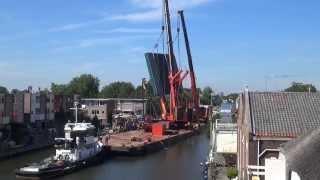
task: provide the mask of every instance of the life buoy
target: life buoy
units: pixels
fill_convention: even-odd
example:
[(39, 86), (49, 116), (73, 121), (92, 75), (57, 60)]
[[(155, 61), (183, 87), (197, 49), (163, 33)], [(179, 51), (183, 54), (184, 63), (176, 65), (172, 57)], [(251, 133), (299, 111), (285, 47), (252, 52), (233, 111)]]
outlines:
[(65, 161), (66, 159), (67, 161), (71, 159), (70, 158), (69, 155), (66, 155), (65, 157)]

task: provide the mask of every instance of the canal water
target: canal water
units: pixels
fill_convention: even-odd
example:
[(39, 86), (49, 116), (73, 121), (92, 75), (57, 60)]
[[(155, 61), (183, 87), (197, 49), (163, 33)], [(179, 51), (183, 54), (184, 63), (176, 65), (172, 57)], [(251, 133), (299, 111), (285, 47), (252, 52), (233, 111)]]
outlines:
[[(62, 177), (56, 178), (56, 180), (198, 180), (202, 179), (202, 174), (200, 166), (200, 162), (203, 162), (206, 158), (208, 151), (209, 139), (206, 133), (208, 131), (203, 131), (203, 133), (192, 137), (160, 151), (143, 156), (137, 157), (113, 157), (107, 160), (102, 164), (92, 167), (90, 167)], [(54, 153), (54, 149), (48, 149), (30, 153), (6, 160), (0, 161), (0, 180), (8, 180), (15, 179), (13, 172), (14, 169), (27, 163), (40, 160)]]

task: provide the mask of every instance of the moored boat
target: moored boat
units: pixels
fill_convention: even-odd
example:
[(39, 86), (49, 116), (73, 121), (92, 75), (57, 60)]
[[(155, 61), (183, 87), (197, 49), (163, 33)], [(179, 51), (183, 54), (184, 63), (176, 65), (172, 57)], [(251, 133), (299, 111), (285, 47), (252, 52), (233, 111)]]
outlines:
[[(78, 122), (76, 115), (76, 119), (75, 123), (67, 122), (64, 127), (65, 137), (63, 138), (55, 138), (56, 143), (55, 147), (56, 147), (55, 155), (48, 158), (38, 163), (33, 163), (20, 168), (16, 169), (15, 173), (17, 178), (22, 179), (46, 179), (67, 174), (79, 169), (96, 164), (102, 162), (107, 153), (105, 147), (99, 138), (95, 134), (95, 126), (90, 123)], [(77, 115), (78, 106), (75, 102), (75, 109)]]

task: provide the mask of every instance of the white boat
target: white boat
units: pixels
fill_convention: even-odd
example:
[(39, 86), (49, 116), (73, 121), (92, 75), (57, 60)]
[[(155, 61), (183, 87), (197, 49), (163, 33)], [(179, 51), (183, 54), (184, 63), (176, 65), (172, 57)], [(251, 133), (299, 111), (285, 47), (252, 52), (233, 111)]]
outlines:
[(99, 138), (95, 134), (95, 126), (90, 123), (78, 122), (77, 114), (78, 110), (78, 103), (75, 103), (75, 108), (71, 108), (76, 111), (76, 121), (73, 123), (69, 122), (64, 125), (65, 138), (55, 138), (56, 143), (55, 147), (56, 147), (55, 155), (46, 159), (39, 163), (34, 163), (18, 169), (15, 172), (17, 178), (30, 179), (46, 179), (51, 177), (60, 176), (71, 172), (78, 169), (101, 162), (105, 158), (106, 152), (105, 148), (103, 144)]

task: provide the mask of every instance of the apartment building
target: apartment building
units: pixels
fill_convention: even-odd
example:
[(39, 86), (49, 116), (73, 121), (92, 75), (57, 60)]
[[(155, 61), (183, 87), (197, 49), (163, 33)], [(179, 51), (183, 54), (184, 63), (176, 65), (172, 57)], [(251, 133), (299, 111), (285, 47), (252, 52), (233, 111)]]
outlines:
[(55, 113), (64, 113), (69, 111), (73, 106), (74, 101), (74, 97), (70, 96), (60, 95), (54, 95), (53, 100), (53, 108)]
[(39, 91), (31, 94), (31, 109), (30, 122), (32, 123), (36, 123), (36, 121), (43, 121), (45, 120), (46, 102), (46, 98), (45, 94), (44, 94)]
[(86, 105), (86, 113), (85, 113), (88, 118), (93, 119), (96, 117), (101, 123), (102, 126), (105, 126), (110, 122), (112, 118), (112, 114), (115, 108), (115, 104), (113, 100), (109, 99), (82, 99), (80, 103)]
[(13, 118), (13, 110), (14, 96), (11, 94), (6, 94), (4, 97), (4, 116), (3, 121), (4, 119), (3, 123), (4, 122), (7, 124), (11, 123)]
[(45, 115), (46, 115), (45, 119), (50, 121), (54, 120), (55, 116), (54, 109), (54, 95), (51, 93), (46, 93), (46, 99), (47, 97), (46, 106), (46, 110)]
[(0, 126), (4, 124), (6, 124), (5, 119), (4, 121), (5, 115), (5, 94), (0, 94)]
[(24, 122), (26, 123), (30, 123), (31, 106), (31, 93), (29, 92), (24, 92), (24, 108), (23, 106), (24, 110), (23, 108), (24, 114)]
[(144, 116), (146, 112), (146, 104), (147, 100), (145, 99), (139, 99), (121, 98), (113, 98), (112, 100), (116, 101), (115, 102), (116, 107), (114, 108), (118, 111), (125, 112), (131, 112), (138, 116)]
[(13, 95), (14, 100), (13, 103), (13, 108), (12, 123), (16, 123), (20, 124), (24, 123), (24, 92), (15, 92)]

